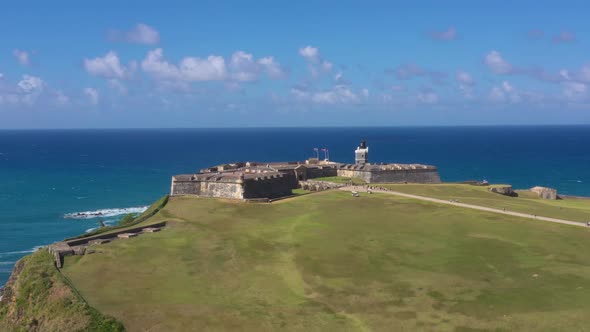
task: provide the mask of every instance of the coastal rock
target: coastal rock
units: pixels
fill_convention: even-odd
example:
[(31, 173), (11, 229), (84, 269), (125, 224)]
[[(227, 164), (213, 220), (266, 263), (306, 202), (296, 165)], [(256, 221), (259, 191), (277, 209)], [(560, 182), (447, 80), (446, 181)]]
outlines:
[(530, 191), (535, 193), (540, 197), (538, 198), (545, 199), (554, 200), (558, 199), (557, 190), (552, 188), (537, 186), (534, 187), (530, 189)]
[(513, 187), (509, 185), (506, 186), (498, 186), (490, 187), (488, 190), (491, 192), (500, 194), (513, 197), (518, 195), (514, 192)]

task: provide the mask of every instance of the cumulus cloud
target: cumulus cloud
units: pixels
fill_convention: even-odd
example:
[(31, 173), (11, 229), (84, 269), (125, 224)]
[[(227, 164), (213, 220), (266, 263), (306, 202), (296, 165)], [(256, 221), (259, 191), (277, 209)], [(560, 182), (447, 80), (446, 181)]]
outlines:
[(590, 65), (588, 64), (585, 65), (584, 64), (576, 74), (576, 79), (577, 79), (583, 82), (590, 82)]
[(303, 57), (308, 61), (315, 63), (318, 63), (320, 60), (319, 49), (308, 45), (308, 46), (299, 49), (299, 54)]
[(110, 39), (114, 41), (118, 41), (125, 42), (141, 44), (152, 45), (159, 43), (160, 39), (160, 35), (158, 31), (154, 28), (144, 23), (140, 23), (128, 31), (112, 30), (109, 35)]
[(169, 87), (175, 86), (181, 88), (182, 92), (190, 90), (189, 82), (204, 81), (224, 81), (228, 90), (235, 91), (240, 89), (239, 82), (247, 82), (259, 80), (264, 73), (271, 79), (281, 79), (286, 77), (287, 73), (277, 61), (271, 56), (256, 59), (252, 54), (242, 51), (235, 51), (227, 61), (221, 56), (211, 55), (206, 58), (190, 57), (185, 57), (177, 64), (171, 63), (166, 60), (162, 49), (158, 48), (149, 52), (141, 63), (142, 70)]
[(574, 42), (576, 41), (576, 37), (574, 33), (567, 31), (562, 31), (557, 35), (553, 37), (553, 42), (558, 43), (569, 43)]
[(213, 81), (226, 79), (227, 75), (227, 70), (224, 58), (220, 56), (211, 55), (206, 58), (190, 57), (183, 58), (178, 65), (172, 64), (165, 60), (162, 48), (158, 48), (150, 51), (141, 63), (141, 68), (147, 73), (158, 79), (165, 80), (196, 81)]
[(492, 87), (491, 91), (490, 89), (489, 99), (494, 102), (500, 102), (509, 101), (513, 103), (517, 103), (521, 101), (522, 98), (520, 93), (516, 91), (516, 89), (507, 81), (503, 81), (501, 85), (499, 86)]
[(29, 66), (30, 64), (30, 54), (27, 52), (22, 50), (16, 49), (14, 50), (13, 51), (13, 55), (21, 65), (25, 66)]
[(23, 75), (23, 77), (17, 84), (21, 91), (26, 94), (38, 93), (42, 91), (45, 85), (45, 84), (41, 78), (29, 75)]
[(434, 40), (447, 41), (455, 40), (457, 37), (457, 32), (455, 27), (452, 26), (442, 31), (434, 31), (430, 33), (430, 38)]
[(93, 105), (97, 105), (99, 101), (99, 93), (97, 89), (93, 88), (85, 88), (83, 91), (84, 95), (88, 98), (89, 102)]
[(70, 102), (70, 98), (61, 91), (57, 90), (59, 91), (55, 91), (54, 95), (55, 99), (55, 102), (59, 105), (68, 105)]
[(470, 86), (475, 85), (475, 81), (469, 73), (464, 71), (457, 71), (456, 76), (456, 80), (462, 85)]
[(476, 84), (475, 80), (473, 78), (468, 72), (464, 71), (457, 71), (455, 77), (455, 78), (458, 83), (458, 87), (463, 96), (468, 99), (472, 99), (474, 96), (473, 91)]
[(486, 55), (484, 59), (485, 65), (493, 72), (497, 74), (507, 74), (512, 73), (514, 69), (512, 65), (506, 61), (498, 51), (493, 50)]
[(334, 81), (336, 85), (349, 85), (352, 83), (347, 79), (346, 79), (341, 71), (338, 71), (334, 76)]
[(21, 104), (30, 105), (34, 104), (44, 91), (46, 87), (46, 83), (39, 77), (28, 75), (23, 75), (21, 79), (14, 85), (0, 82), (0, 98), (2, 103), (8, 103), (16, 105)]
[(89, 59), (85, 58), (83, 63), (85, 69), (89, 74), (109, 79), (121, 79), (130, 77), (136, 69), (136, 64), (133, 60), (127, 67), (121, 64), (120, 59), (114, 51), (110, 51), (102, 57), (97, 57), (93, 59)]
[(258, 62), (262, 67), (264, 71), (265, 71), (269, 78), (274, 79), (280, 79), (285, 77), (286, 76), (286, 72), (281, 66), (278, 62), (276, 62), (272, 56), (268, 56), (270, 57), (264, 57), (258, 60)]
[(320, 56), (319, 49), (315, 47), (309, 45), (299, 49), (299, 53), (308, 63), (308, 67), (311, 74), (315, 77), (319, 75), (321, 71), (328, 72), (333, 69), (333, 65), (331, 62), (324, 59)]
[(587, 97), (587, 95), (588, 89), (586, 84), (577, 82), (564, 82), (563, 84), (562, 82), (563, 90), (563, 94), (567, 99), (572, 100), (578, 100)]
[(230, 68), (233, 70), (232, 75), (233, 79), (240, 81), (250, 81), (257, 80), (259, 76), (260, 68), (258, 63), (254, 59), (252, 54), (249, 54), (242, 51), (238, 51), (233, 54), (229, 63)]
[(291, 93), (297, 100), (319, 104), (355, 104), (360, 102), (362, 98), (366, 98), (370, 95), (368, 89), (363, 89), (358, 93), (352, 90), (349, 86), (343, 85), (336, 85), (329, 89), (320, 91), (310, 91), (303, 87), (294, 87), (291, 89)]
[(24, 75), (18, 82), (14, 83), (9, 82), (4, 79), (4, 75), (0, 73), (0, 104), (11, 104), (15, 105), (24, 102), (29, 102), (36, 100), (36, 98), (42, 91), (45, 84), (40, 78), (28, 75)]

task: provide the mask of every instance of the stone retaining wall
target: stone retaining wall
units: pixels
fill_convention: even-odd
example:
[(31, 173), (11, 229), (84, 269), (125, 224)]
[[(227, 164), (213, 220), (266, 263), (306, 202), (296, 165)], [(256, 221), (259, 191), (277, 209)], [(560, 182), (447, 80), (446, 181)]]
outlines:
[(344, 184), (325, 181), (307, 180), (309, 181), (300, 181), (300, 185), (302, 189), (312, 191), (321, 191), (343, 187), (346, 185)]

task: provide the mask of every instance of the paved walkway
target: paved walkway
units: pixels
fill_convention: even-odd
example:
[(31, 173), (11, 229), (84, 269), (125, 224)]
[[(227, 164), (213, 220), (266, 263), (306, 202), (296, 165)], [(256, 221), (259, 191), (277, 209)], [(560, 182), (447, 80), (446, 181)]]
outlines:
[[(568, 220), (546, 217), (523, 213), (504, 210), (500, 209), (492, 208), (469, 204), (462, 203), (446, 200), (404, 193), (388, 190), (372, 189), (372, 192), (377, 193), (381, 193), (416, 199), (449, 205), (496, 213), (532, 219), (576, 226), (587, 227), (585, 223)], [(366, 192), (366, 187), (347, 186), (340, 188), (340, 190), (349, 191), (357, 191), (360, 193)]]

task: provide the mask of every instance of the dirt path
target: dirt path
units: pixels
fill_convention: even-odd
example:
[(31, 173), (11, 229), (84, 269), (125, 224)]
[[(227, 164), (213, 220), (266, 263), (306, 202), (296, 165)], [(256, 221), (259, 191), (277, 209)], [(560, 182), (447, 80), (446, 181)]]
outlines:
[[(374, 189), (371, 191), (377, 193), (381, 193), (416, 199), (438, 203), (443, 204), (456, 206), (478, 210), (508, 215), (526, 218), (551, 222), (582, 227), (588, 227), (585, 223), (568, 220), (546, 217), (523, 213), (510, 211), (499, 209), (486, 207), (475, 205), (456, 202), (447, 200), (439, 199), (416, 195), (403, 193), (395, 191)], [(357, 191), (360, 193), (366, 192), (366, 187), (361, 187), (348, 186), (340, 188), (340, 190), (349, 191)]]

